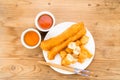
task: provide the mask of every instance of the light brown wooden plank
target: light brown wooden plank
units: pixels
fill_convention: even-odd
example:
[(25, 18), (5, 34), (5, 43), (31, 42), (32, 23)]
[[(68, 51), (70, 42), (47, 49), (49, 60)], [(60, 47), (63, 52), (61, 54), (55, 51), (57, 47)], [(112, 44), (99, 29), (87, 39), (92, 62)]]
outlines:
[[(66, 0), (0, 0), (0, 80), (120, 80), (120, 49), (120, 1), (118, 0)], [(56, 20), (56, 24), (67, 21), (79, 22), (82, 21), (86, 24), (85, 25), (90, 31), (92, 33), (95, 40), (96, 46), (96, 53), (93, 61), (87, 69), (92, 71), (96, 73), (97, 75), (96, 77), (90, 78), (86, 78), (81, 76), (75, 75), (66, 75), (58, 73), (51, 69), (50, 67), (38, 64), (37, 61), (40, 60), (44, 60), (42, 53), (42, 49), (38, 48), (31, 50), (29, 50), (25, 48), (21, 45), (20, 38), (22, 31), (30, 27), (34, 27), (35, 29), (34, 20), (37, 13), (46, 10), (52, 12), (55, 16)], [(44, 37), (45, 33), (43, 36)]]

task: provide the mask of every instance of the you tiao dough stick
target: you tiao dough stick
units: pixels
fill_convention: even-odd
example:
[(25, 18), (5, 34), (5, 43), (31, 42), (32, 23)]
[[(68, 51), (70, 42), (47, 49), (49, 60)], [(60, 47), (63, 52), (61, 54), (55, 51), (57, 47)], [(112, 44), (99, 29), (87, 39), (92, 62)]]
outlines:
[(81, 23), (74, 24), (69, 28), (59, 35), (57, 36), (44, 41), (42, 41), (40, 46), (43, 50), (47, 50), (47, 51), (58, 45), (70, 37), (76, 35), (76, 33), (78, 33), (84, 26), (84, 25), (81, 21)]
[(66, 48), (69, 43), (79, 39), (84, 35), (86, 34), (86, 31), (84, 26), (81, 26), (81, 30), (78, 30), (80, 31), (73, 36), (68, 38), (67, 40), (60, 44), (54, 47), (49, 51), (48, 52), (48, 59), (52, 60), (52, 58), (53, 60), (57, 53), (59, 53), (62, 49)]

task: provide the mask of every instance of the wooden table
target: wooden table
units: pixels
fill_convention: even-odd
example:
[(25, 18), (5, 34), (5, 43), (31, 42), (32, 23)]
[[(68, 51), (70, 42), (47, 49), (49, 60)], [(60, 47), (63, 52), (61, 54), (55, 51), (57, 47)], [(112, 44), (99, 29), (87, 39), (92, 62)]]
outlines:
[[(120, 80), (120, 0), (0, 0), (0, 80)], [(20, 38), (22, 32), (26, 29), (31, 27), (35, 28), (34, 20), (37, 13), (41, 12), (42, 11), (49, 11), (53, 13), (56, 19), (56, 24), (63, 22), (68, 21), (78, 22), (83, 21), (85, 25), (90, 31), (92, 33), (95, 40), (96, 46), (96, 50), (95, 57), (93, 61), (87, 69), (92, 71), (96, 73), (97, 74), (96, 76), (91, 78), (87, 78), (77, 75), (66, 75), (58, 73), (51, 69), (50, 67), (42, 65), (37, 63), (38, 60), (44, 60), (41, 49), (40, 48), (32, 49), (34, 50), (29, 50), (25, 48), (21, 45)], [(43, 37), (44, 37), (45, 33), (42, 33)]]

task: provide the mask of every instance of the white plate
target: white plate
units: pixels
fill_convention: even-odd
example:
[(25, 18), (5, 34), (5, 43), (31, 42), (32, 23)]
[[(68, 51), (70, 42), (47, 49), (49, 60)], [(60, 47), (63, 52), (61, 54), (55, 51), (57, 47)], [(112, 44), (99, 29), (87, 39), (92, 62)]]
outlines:
[[(88, 59), (87, 58), (83, 64), (82, 62), (82, 64), (78, 62), (69, 66), (80, 69), (86, 69), (84, 68), (88, 67), (88, 64), (89, 66), (92, 61), (95, 53), (95, 45), (94, 40), (90, 32), (86, 29), (87, 31), (86, 35), (89, 36), (89, 40), (87, 44), (84, 46), (93, 54), (92, 58)], [(56, 36), (60, 34), (68, 28), (73, 24), (76, 24), (73, 22), (63, 22), (65, 23), (61, 23), (52, 28), (46, 35), (44, 40), (46, 40), (52, 37)], [(61, 64), (61, 58), (59, 54), (56, 55), (54, 60), (49, 60), (47, 56), (48, 56), (48, 55), (47, 51), (43, 51), (44, 59), (45, 57), (46, 62), (50, 62), (58, 64)], [(74, 73), (63, 70), (57, 68), (51, 67), (51, 68), (60, 73), (65, 74), (74, 74)]]

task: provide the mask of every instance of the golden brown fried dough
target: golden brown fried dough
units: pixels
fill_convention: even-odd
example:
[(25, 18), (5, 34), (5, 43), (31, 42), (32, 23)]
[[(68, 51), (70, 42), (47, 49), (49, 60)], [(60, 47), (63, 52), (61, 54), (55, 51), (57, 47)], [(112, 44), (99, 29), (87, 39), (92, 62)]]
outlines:
[(75, 35), (67, 39), (67, 40), (60, 44), (52, 48), (48, 53), (48, 59), (52, 60), (52, 58), (53, 60), (56, 55), (58, 53), (65, 48), (66, 48), (69, 43), (75, 41), (79, 39), (84, 35), (85, 35), (86, 31), (84, 27), (85, 26), (81, 26), (81, 30)]
[(86, 58), (87, 60), (87, 55), (83, 53), (80, 53), (80, 54), (78, 58), (78, 62), (83, 63)]
[(71, 54), (67, 54), (66, 57), (63, 58), (61, 62), (62, 65), (65, 66), (66, 66), (74, 63), (78, 60), (74, 58)]
[(80, 40), (81, 44), (84, 45), (87, 43), (88, 43), (89, 37), (87, 36), (83, 36)]
[(81, 52), (83, 53), (88, 57), (86, 58), (91, 58), (92, 56), (92, 54), (83, 46), (82, 45)]
[(80, 40), (78, 40), (75, 42), (77, 46), (80, 46), (82, 43), (81, 44)]
[(68, 54), (64, 51), (61, 51), (60, 54), (60, 55), (62, 59)]
[(83, 63), (85, 59), (93, 57), (92, 56), (92, 55), (84, 46), (83, 44), (81, 47), (81, 52), (78, 58), (78, 62)]
[(72, 54), (73, 52), (73, 50), (69, 48), (67, 48), (64, 50), (68, 53)]
[(74, 24), (69, 28), (59, 35), (57, 36), (44, 41), (42, 41), (40, 47), (44, 50), (49, 50), (56, 46), (60, 44), (70, 37), (73, 36), (81, 30), (84, 26), (84, 25), (81, 21), (81, 23)]

